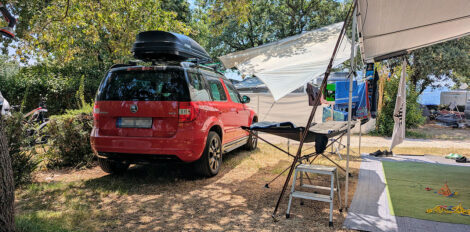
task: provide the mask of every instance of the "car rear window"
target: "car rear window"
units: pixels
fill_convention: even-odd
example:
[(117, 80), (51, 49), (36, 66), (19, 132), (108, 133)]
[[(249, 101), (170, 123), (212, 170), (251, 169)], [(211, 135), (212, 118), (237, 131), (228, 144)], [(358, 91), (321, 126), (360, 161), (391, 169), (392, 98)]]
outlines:
[(182, 70), (160, 70), (156, 71), (121, 71), (109, 73), (101, 85), (97, 97), (97, 101), (189, 101), (190, 99), (187, 85), (184, 78), (184, 74)]

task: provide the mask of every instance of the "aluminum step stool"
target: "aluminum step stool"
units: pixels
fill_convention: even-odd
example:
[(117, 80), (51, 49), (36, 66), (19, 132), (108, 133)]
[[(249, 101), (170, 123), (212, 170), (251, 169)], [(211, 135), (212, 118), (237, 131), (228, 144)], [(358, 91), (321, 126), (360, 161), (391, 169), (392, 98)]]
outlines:
[[(333, 226), (333, 209), (334, 191), (336, 191), (338, 196), (339, 209), (342, 213), (342, 205), (340, 191), (340, 186), (338, 177), (338, 173), (336, 167), (332, 167), (319, 165), (301, 164), (296, 167), (290, 195), (286, 214), (286, 218), (290, 218), (290, 209), (293, 197), (298, 198), (312, 200), (321, 201), (330, 203), (329, 224), (330, 227)], [(303, 173), (313, 173), (327, 175), (331, 175), (331, 183), (330, 187), (319, 186), (304, 184), (302, 180)], [(319, 194), (315, 193), (305, 192), (295, 190), (295, 186), (297, 178), (297, 173), (300, 173), (300, 187), (315, 189), (320, 190), (330, 190), (330, 194), (328, 195)], [(334, 187), (334, 181), (336, 175), (336, 182), (337, 188)]]

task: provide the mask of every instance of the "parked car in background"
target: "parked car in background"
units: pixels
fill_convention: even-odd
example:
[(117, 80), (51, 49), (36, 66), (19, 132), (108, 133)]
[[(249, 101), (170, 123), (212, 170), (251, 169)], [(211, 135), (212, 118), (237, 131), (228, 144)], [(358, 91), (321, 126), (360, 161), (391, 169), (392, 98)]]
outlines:
[(466, 122), (466, 126), (469, 127), (470, 127), (470, 98), (468, 99), (467, 100), (464, 113)]

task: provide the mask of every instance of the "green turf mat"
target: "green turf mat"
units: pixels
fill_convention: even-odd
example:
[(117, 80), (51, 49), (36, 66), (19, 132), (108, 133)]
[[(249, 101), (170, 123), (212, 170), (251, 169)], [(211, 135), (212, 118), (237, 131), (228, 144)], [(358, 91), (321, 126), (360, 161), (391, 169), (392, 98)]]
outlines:
[[(426, 209), (433, 208), (437, 205), (455, 206), (461, 203), (464, 208), (470, 208), (470, 167), (465, 167), (425, 163), (411, 162), (382, 162), (389, 193), (389, 196), (393, 206), (393, 211), (396, 216), (410, 217), (420, 219), (453, 223), (470, 224), (470, 216), (465, 216), (458, 214), (427, 214)], [(458, 195), (453, 197), (445, 197), (436, 193), (443, 186), (446, 181), (452, 192), (458, 192)], [(425, 191), (426, 186), (433, 189), (430, 191)]]

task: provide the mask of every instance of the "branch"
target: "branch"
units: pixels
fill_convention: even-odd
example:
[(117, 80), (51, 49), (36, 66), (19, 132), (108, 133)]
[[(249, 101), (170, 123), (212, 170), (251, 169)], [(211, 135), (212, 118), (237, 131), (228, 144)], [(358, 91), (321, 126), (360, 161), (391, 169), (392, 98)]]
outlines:
[(65, 20), (68, 16), (69, 8), (70, 4), (70, 0), (67, 0), (67, 4), (66, 9), (64, 16), (60, 19), (55, 19), (46, 23), (47, 24), (43, 26), (42, 30), (45, 30), (46, 27), (49, 26), (50, 23), (54, 22), (61, 21)]

